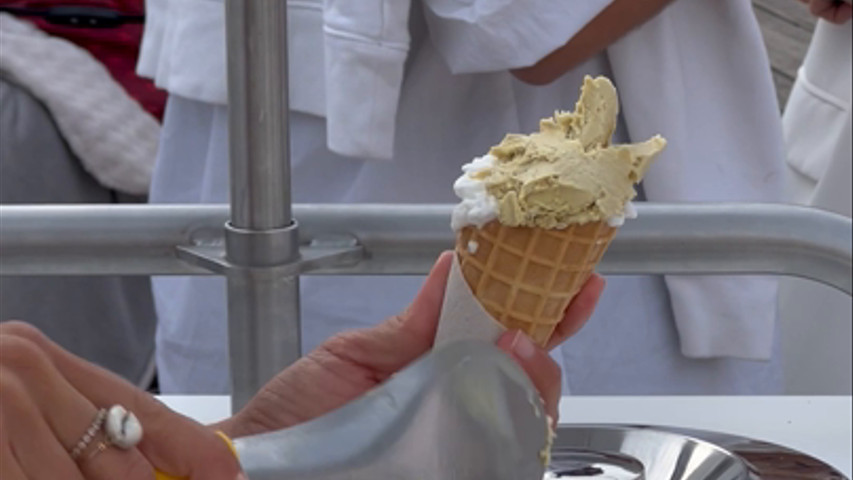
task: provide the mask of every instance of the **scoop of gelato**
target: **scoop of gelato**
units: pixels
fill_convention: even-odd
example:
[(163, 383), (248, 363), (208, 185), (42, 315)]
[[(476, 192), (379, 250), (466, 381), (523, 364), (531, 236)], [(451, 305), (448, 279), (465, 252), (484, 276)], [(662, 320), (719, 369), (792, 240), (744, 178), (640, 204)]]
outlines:
[[(504, 225), (559, 229), (571, 225), (622, 218), (631, 199), (637, 195), (633, 186), (641, 180), (652, 162), (667, 144), (660, 135), (638, 144), (611, 145), (611, 138), (616, 127), (619, 110), (617, 93), (612, 83), (606, 77), (586, 77), (574, 112), (558, 112), (551, 118), (541, 120), (539, 132), (528, 135), (510, 134), (486, 156), (488, 162), (479, 161), (478, 168), (469, 168), (459, 181), (470, 190), (478, 184), (480, 197), (486, 196), (492, 202), (479, 201), (477, 205), (495, 206), (494, 216)], [(489, 217), (479, 210), (479, 217)]]

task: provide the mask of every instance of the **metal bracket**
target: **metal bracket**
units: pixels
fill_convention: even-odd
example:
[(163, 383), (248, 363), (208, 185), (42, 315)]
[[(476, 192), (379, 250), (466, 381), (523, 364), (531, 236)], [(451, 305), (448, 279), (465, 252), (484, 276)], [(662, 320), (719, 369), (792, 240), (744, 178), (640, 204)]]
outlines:
[(295, 276), (329, 268), (343, 268), (356, 265), (367, 258), (366, 250), (354, 236), (344, 235), (315, 238), (309, 244), (300, 246), (297, 258), (285, 264), (265, 267), (247, 267), (234, 265), (228, 261), (225, 244), (202, 244), (190, 246), (177, 246), (176, 251), (179, 258), (193, 265), (219, 275), (227, 276), (236, 272), (263, 271), (267, 274), (286, 276)]

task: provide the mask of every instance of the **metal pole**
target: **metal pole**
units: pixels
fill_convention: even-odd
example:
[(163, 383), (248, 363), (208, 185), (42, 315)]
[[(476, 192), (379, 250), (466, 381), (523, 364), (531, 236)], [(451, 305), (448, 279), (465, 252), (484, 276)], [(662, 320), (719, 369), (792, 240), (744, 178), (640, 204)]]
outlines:
[[(743, 204), (670, 205), (666, 204), (639, 204), (639, 218), (628, 222), (620, 231), (598, 268), (605, 274), (771, 274), (799, 276), (826, 283), (850, 294), (853, 287), (850, 270), (853, 263), (853, 223), (850, 218), (810, 208), (781, 205)], [(227, 206), (0, 206), (0, 275), (204, 275), (212, 272), (180, 258), (175, 250), (191, 248), (209, 252), (211, 257), (222, 257), (222, 223), (228, 219)], [(440, 252), (453, 246), (453, 233), (449, 228), (451, 205), (296, 205), (293, 210), (300, 221), (300, 243), (306, 259), (357, 239), (365, 254), (312, 266), (308, 273), (321, 274), (379, 275), (425, 274)]]
[(227, 0), (227, 22), (230, 173), (231, 177), (231, 224), (237, 228), (257, 230), (286, 228), (291, 224), (288, 113), (286, 6), (281, 0)]
[(288, 114), (286, 2), (281, 0), (227, 0), (226, 7), (231, 195), (231, 220), (226, 226), (226, 248), (227, 256), (229, 343), (231, 363), (232, 406), (236, 412), (275, 374), (298, 359), (300, 352), (300, 338), (298, 277), (283, 275), (277, 267), (298, 261), (298, 231), (291, 215)]

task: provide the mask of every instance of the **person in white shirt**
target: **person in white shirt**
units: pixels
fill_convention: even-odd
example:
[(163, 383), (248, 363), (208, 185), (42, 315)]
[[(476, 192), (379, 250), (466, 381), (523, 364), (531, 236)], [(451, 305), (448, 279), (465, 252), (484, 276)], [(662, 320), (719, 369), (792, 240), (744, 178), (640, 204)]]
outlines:
[[(849, 4), (824, 0), (805, 1), (819, 18), (813, 38), (785, 109), (783, 120), (789, 176), (787, 201), (826, 210), (849, 217), (853, 214), (851, 158), (853, 154), (853, 122), (851, 118), (851, 91), (853, 87), (853, 24), (850, 20), (853, 10)], [(853, 383), (850, 366), (851, 316), (853, 312), (849, 296), (828, 287), (801, 279), (785, 279), (780, 285), (780, 325), (782, 329), (785, 364), (786, 392), (794, 394), (851, 394)], [(823, 375), (812, 375), (816, 371), (821, 371)]]
[[(749, 0), (589, 0), (581, 2), (478, 0), (374, 0), (369, 2), (296, 0), (288, 1), (293, 200), (308, 203), (454, 203), (452, 184), (462, 165), (500, 141), (506, 133), (535, 131), (539, 119), (572, 107), (584, 75), (607, 75), (620, 90), (623, 109), (615, 141), (625, 142), (662, 133), (670, 145), (643, 182), (645, 200), (660, 202), (780, 202), (783, 171), (781, 128), (767, 56)], [(627, 276), (610, 278), (595, 321), (554, 355), (564, 363), (566, 389), (576, 394), (652, 394), (771, 393), (781, 389), (781, 374), (776, 355), (776, 280), (765, 278)], [(227, 121), (223, 0), (149, 0), (139, 72), (170, 92), (151, 198), (152, 203), (206, 203), (227, 201)], [(159, 318), (157, 348), (160, 385), (164, 392), (201, 393), (225, 392), (229, 389), (224, 281), (206, 278), (160, 278), (153, 280)], [(304, 277), (302, 283), (303, 344), (307, 350), (340, 329), (367, 325), (399, 309), (416, 291), (420, 278)]]

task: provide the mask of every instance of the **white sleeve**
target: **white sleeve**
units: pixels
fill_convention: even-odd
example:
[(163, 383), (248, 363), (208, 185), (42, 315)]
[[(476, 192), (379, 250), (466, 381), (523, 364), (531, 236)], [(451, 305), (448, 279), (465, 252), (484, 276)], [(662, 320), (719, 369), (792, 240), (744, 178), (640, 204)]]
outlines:
[(387, 159), (392, 158), (398, 104), (410, 42), (408, 27), (410, 0), (324, 0), (324, 7), (327, 143), (330, 150), (342, 155), (362, 158)]
[(136, 73), (143, 78), (155, 79), (158, 67), (158, 63), (161, 56), (167, 20), (168, 7), (167, 0), (145, 0), (145, 20), (143, 28), (143, 33), (136, 68)]
[(585, 0), (581, 1), (547, 0), (424, 0), (427, 21), (433, 43), (443, 56), (454, 74), (476, 73), (505, 70), (530, 66), (565, 44), (614, 0)]

